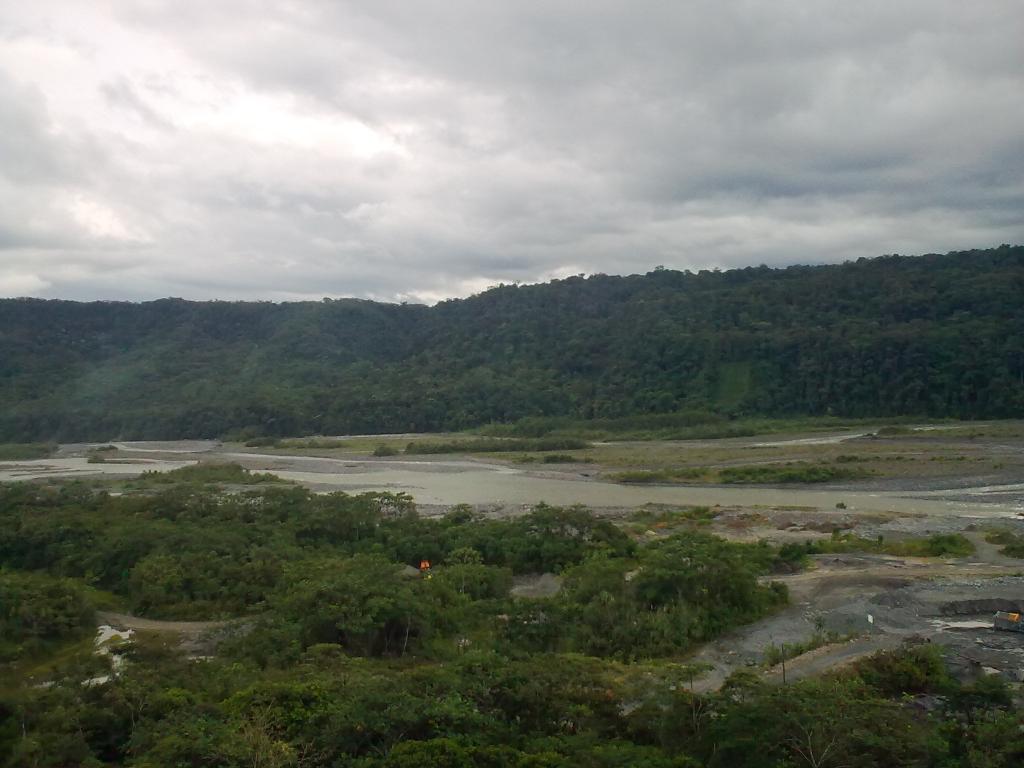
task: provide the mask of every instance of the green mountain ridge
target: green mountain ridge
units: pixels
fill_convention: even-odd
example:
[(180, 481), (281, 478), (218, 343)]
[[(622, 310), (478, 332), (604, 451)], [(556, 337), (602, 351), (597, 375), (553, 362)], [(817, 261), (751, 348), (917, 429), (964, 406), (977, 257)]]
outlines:
[(573, 277), (537, 285), (502, 285), (475, 296), (427, 307), (348, 299), (290, 303), (163, 300), (141, 303), (13, 299), (0, 301), (0, 441), (215, 437), (234, 430), (270, 435), (362, 433), (449, 430), (536, 416), (604, 418), (699, 409), (729, 417), (810, 415), (993, 418), (1024, 416), (1024, 245), (916, 257), (887, 256), (835, 265), (686, 272), (658, 269), (645, 275)]

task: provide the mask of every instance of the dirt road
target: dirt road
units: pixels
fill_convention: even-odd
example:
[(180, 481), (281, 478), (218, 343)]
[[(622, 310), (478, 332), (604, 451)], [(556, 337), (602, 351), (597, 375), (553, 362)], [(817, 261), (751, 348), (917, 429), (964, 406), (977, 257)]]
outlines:
[(97, 611), (96, 616), (98, 624), (106, 624), (118, 629), (126, 629), (184, 634), (199, 634), (214, 630), (223, 628), (231, 624), (233, 620), (203, 621), (165, 621), (148, 619), (120, 613), (104, 611)]
[(251, 621), (244, 619), (205, 621), (165, 621), (149, 619), (115, 612), (97, 611), (96, 618), (98, 624), (106, 624), (118, 629), (157, 633), (174, 646), (191, 658), (206, 658), (213, 654), (219, 641), (228, 633), (243, 633), (252, 627)]

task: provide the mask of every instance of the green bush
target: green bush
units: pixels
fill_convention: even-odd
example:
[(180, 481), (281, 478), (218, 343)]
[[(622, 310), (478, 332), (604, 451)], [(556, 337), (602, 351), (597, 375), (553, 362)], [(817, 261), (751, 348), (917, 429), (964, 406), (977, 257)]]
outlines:
[(0, 571), (0, 656), (15, 657), (25, 651), (32, 651), (48, 643), (81, 636), (93, 627), (93, 608), (82, 589), (71, 580), (52, 577), (47, 574)]
[(942, 693), (952, 686), (952, 682), (943, 660), (941, 647), (929, 643), (902, 649), (898, 651), (882, 651), (854, 664), (854, 671), (861, 680), (884, 695), (898, 696), (909, 693)]
[(715, 476), (713, 470), (700, 467), (684, 467), (653, 470), (629, 470), (611, 475), (612, 480), (629, 484), (649, 484), (668, 483), (684, 481), (695, 481), (714, 482)]

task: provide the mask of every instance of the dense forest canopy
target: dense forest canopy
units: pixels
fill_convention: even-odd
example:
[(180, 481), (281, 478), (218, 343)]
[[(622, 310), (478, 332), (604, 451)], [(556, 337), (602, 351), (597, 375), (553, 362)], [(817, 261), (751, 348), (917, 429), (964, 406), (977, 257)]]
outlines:
[[(239, 467), (210, 467), (142, 477), (136, 493), (113, 494), (94, 483), (0, 485), (0, 766), (72, 766), (334, 768), (776, 768), (796, 766), (1011, 768), (1024, 758), (1024, 734), (1013, 688), (997, 675), (962, 680), (950, 674), (942, 647), (922, 641), (851, 663), (825, 677), (778, 686), (767, 675), (775, 645), (766, 646), (763, 667), (735, 670), (718, 690), (693, 690), (705, 667), (685, 655), (699, 644), (787, 606), (788, 590), (773, 577), (806, 567), (802, 547), (726, 541), (700, 530), (699, 517), (653, 539), (578, 508), (537, 507), (515, 519), (494, 519), (458, 506), (439, 519), (421, 517), (407, 496), (319, 494), (249, 475), (246, 490), (232, 493), (198, 479), (238, 478)], [(153, 618), (236, 618), (187, 651), (164, 633), (140, 630), (128, 641), (96, 646), (93, 626), (111, 606)], [(512, 577), (560, 573), (562, 588), (547, 596), (518, 596)], [(413, 568), (426, 556), (433, 565), (426, 575)]]
[(645, 275), (573, 277), (535, 286), (502, 285), (470, 298), (426, 307), (346, 299), (296, 303), (190, 302), (171, 298), (146, 303), (49, 301), (26, 299), (0, 300), (0, 441), (207, 437), (242, 430), (252, 434), (361, 433), (457, 429), (532, 416), (567, 416), (586, 419), (703, 409), (729, 417), (751, 415), (921, 416), (971, 418), (1024, 416), (1024, 246), (1006, 247), (919, 257), (888, 256), (829, 266), (757, 267), (727, 271), (679, 272), (660, 268)]

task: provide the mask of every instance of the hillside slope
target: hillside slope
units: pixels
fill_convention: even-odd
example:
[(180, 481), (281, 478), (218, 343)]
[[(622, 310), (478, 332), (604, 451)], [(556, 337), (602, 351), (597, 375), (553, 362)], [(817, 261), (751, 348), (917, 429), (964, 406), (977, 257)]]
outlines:
[(831, 266), (747, 269), (693, 274), (660, 269), (642, 276), (573, 278), (532, 286), (501, 286), (473, 297), (428, 307), (345, 300), (299, 303), (190, 302), (173, 299), (137, 304), (114, 302), (84, 303), (22, 299), (0, 301), (0, 440), (202, 437), (243, 429), (264, 434), (371, 432), (452, 429), (532, 415), (567, 415), (589, 418), (701, 408), (729, 415), (832, 414), (850, 416), (920, 415), (984, 418), (1024, 416), (1024, 246), (916, 257), (890, 256)]

